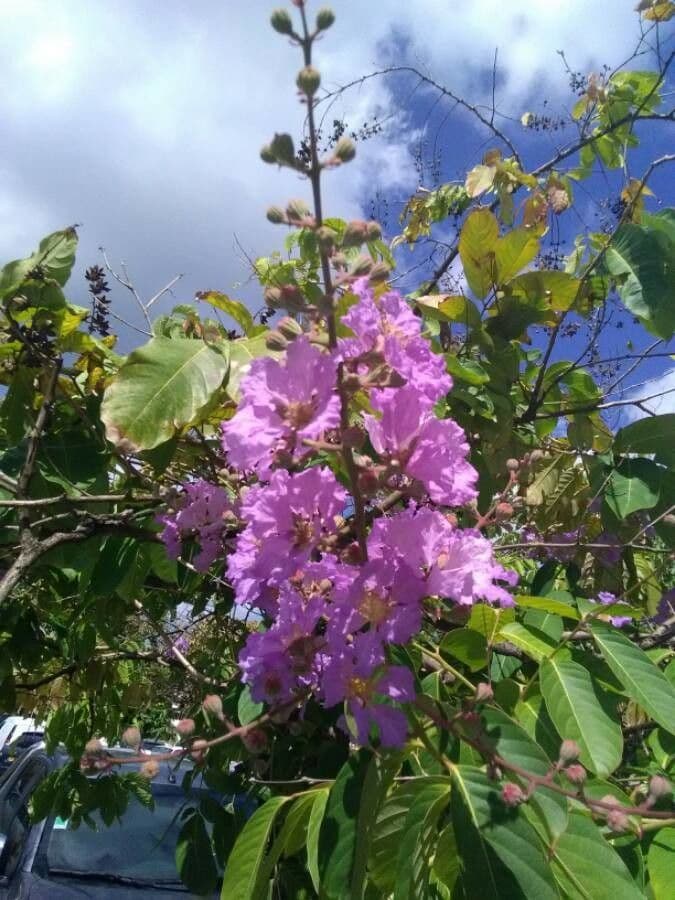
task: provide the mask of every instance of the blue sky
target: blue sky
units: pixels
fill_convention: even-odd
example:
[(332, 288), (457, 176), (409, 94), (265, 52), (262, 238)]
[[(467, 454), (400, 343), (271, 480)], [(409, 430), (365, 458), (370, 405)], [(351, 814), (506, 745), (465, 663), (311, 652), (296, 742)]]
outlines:
[[(180, 271), (185, 276), (174, 292), (175, 302), (190, 302), (196, 290), (215, 288), (230, 292), (257, 308), (261, 303), (239, 243), (250, 257), (265, 254), (280, 246), (283, 234), (264, 221), (265, 207), (305, 193), (305, 186), (292, 175), (260, 163), (257, 150), (277, 130), (301, 130), (302, 114), (293, 89), (299, 54), (266, 24), (274, 2), (116, 0), (0, 0), (2, 64), (0, 91), (3, 139), (0, 149), (0, 259), (28, 254), (43, 234), (73, 222), (82, 223), (78, 271), (99, 260), (98, 247), (104, 245), (114, 265), (124, 260), (140, 293), (147, 298)], [(317, 63), (329, 88), (386, 65), (413, 64), (475, 103), (489, 98), (493, 57), (498, 48), (498, 108), (517, 119), (524, 111), (563, 110), (570, 100), (567, 78), (556, 50), (565, 49), (571, 67), (587, 73), (628, 56), (640, 32), (632, 0), (382, 0), (377, 4), (336, 0), (337, 23), (317, 49)], [(422, 139), (433, 142), (448, 106), (438, 105), (429, 121), (430, 96), (396, 80), (375, 79), (346, 94), (333, 110), (355, 126), (377, 114), (385, 123), (385, 134), (361, 144), (357, 162), (328, 178), (325, 205), (332, 214), (350, 217), (367, 214), (376, 191), (390, 200), (390, 228), (394, 228), (399, 204), (419, 183), (412, 152)], [(439, 138), (442, 178), (458, 178), (477, 161), (488, 143), (465, 115), (457, 112), (445, 119)], [(559, 134), (530, 137), (515, 123), (505, 123), (520, 142), (529, 165), (548, 157)], [(636, 158), (636, 174), (667, 145), (667, 137), (647, 136), (645, 151)], [(130, 297), (116, 289), (113, 302), (120, 314), (139, 325)], [(76, 274), (70, 295), (74, 302), (86, 304), (86, 283)], [(672, 204), (665, 172), (654, 182), (659, 201)], [(608, 348), (621, 352), (628, 331), (604, 336)], [(606, 185), (579, 202), (584, 217)], [(164, 312), (174, 301), (168, 296), (155, 307)], [(664, 372), (664, 360), (643, 377)], [(129, 331), (124, 344), (135, 342)]]

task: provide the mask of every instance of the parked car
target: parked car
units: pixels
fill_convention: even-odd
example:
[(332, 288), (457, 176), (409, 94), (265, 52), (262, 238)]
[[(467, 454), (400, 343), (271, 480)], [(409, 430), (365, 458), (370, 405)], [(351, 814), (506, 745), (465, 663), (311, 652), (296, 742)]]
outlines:
[(0, 752), (0, 776), (27, 750), (31, 747), (44, 741), (44, 733), (41, 729), (34, 731), (24, 731), (4, 746)]
[[(187, 799), (181, 786), (182, 772), (175, 773), (175, 763), (160, 763), (159, 775), (150, 783), (155, 803), (153, 811), (132, 800), (120, 821), (107, 828), (95, 814), (99, 830), (93, 830), (85, 825), (73, 830), (67, 821), (53, 816), (32, 826), (28, 811), (31, 796), (44, 777), (66, 762), (66, 756), (48, 756), (42, 743), (25, 750), (0, 780), (0, 900), (82, 900), (86, 898), (112, 898), (116, 900), (176, 900), (194, 897), (181, 882), (176, 870), (175, 849), (181, 824), (180, 814), (188, 799), (198, 800), (209, 791), (194, 787)], [(249, 815), (253, 810), (247, 797), (217, 798), (222, 802), (232, 802)], [(186, 761), (181, 768), (191, 765)]]
[(0, 726), (0, 751), (9, 743), (26, 731), (30, 731), (39, 730), (35, 723), (34, 719), (21, 716), (14, 716), (10, 715), (5, 717)]

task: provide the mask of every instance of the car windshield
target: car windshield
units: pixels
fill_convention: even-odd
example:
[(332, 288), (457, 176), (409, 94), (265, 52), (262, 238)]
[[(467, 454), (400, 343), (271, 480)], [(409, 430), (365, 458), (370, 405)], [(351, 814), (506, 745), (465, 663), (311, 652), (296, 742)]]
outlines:
[(48, 837), (47, 862), (50, 872), (119, 877), (152, 883), (172, 883), (179, 882), (175, 861), (175, 850), (180, 826), (180, 812), (186, 801), (185, 795), (179, 787), (159, 785), (153, 788), (155, 807), (151, 811), (133, 800), (119, 821), (108, 827), (104, 825), (99, 815), (93, 814), (99, 830), (94, 830), (84, 824), (73, 831), (66, 821), (56, 818)]

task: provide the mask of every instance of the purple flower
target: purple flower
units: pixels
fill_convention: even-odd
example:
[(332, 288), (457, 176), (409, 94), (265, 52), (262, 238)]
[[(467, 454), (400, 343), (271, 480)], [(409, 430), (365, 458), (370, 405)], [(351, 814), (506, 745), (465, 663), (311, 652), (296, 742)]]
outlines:
[(168, 555), (172, 558), (177, 558), (181, 553), (183, 540), (194, 537), (201, 548), (192, 561), (198, 571), (206, 571), (220, 554), (222, 550), (223, 532), (226, 524), (225, 519), (234, 515), (233, 505), (227, 493), (221, 488), (204, 480), (183, 484), (184, 493), (178, 500), (178, 509), (158, 517), (157, 521), (165, 526), (159, 538), (165, 543)]
[[(591, 601), (594, 602), (598, 602), (604, 606), (615, 604), (626, 605), (624, 601), (619, 601), (615, 595), (610, 592), (602, 591), (598, 593), (597, 601)], [(619, 616), (610, 616), (609, 620), (614, 627), (621, 628), (628, 624), (632, 621), (631, 617)]]
[[(351, 735), (361, 745), (369, 743), (372, 726), (377, 726), (382, 746), (397, 747), (404, 745), (407, 734), (407, 720), (405, 714), (389, 702), (411, 702), (415, 696), (413, 676), (409, 669), (399, 666), (383, 667), (384, 656), (376, 635), (370, 632), (355, 637), (352, 647), (346, 647), (343, 653), (331, 658), (326, 668), (322, 682), (324, 702), (328, 708), (346, 700), (347, 715), (340, 720), (341, 727)], [(355, 731), (351, 728), (349, 719), (353, 720)]]
[(469, 449), (463, 430), (452, 419), (439, 420), (425, 404), (421, 403), (417, 389), (409, 385), (403, 388), (376, 392), (371, 396), (371, 404), (381, 414), (379, 418), (371, 415), (364, 415), (365, 424), (375, 450), (398, 471), (404, 472), (422, 483), (431, 499), (445, 505), (460, 506), (477, 497), (476, 484), (478, 474), (467, 460)]
[(612, 569), (620, 563), (622, 556), (622, 547), (621, 543), (615, 535), (603, 531), (598, 537), (596, 542), (600, 544), (605, 544), (612, 545), (597, 551), (597, 559), (606, 569)]
[(335, 392), (336, 370), (334, 358), (313, 346), (305, 337), (299, 337), (290, 344), (283, 363), (266, 357), (254, 360), (248, 373), (241, 383), (241, 400), (235, 416), (223, 425), (223, 444), (231, 464), (243, 470), (254, 469), (262, 476), (266, 478), (278, 452), (288, 453), (295, 459), (301, 458), (309, 451), (302, 441), (319, 439), (328, 430), (338, 426), (340, 419), (339, 400)]
[(377, 520), (374, 524), (368, 541), (369, 557), (391, 559), (393, 555), (399, 555), (425, 583), (425, 593), (449, 599), (461, 605), (471, 604), (482, 600), (504, 606), (512, 606), (514, 602), (511, 596), (497, 581), (512, 586), (517, 582), (517, 573), (505, 569), (494, 560), (491, 542), (474, 529), (457, 529), (439, 512), (426, 508), (415, 509), (410, 508), (394, 516)]
[(190, 645), (189, 639), (185, 634), (181, 635), (167, 647), (163, 654), (163, 657), (170, 660), (176, 658), (174, 650), (184, 656), (188, 653)]
[(384, 642), (405, 643), (420, 629), (422, 616), (421, 601), (424, 595), (424, 587), (422, 582), (404, 562), (376, 559), (365, 564), (346, 590), (338, 597), (331, 615), (329, 635), (336, 633), (343, 635), (354, 633), (367, 626)]
[(445, 362), (442, 356), (433, 352), (428, 341), (422, 337), (420, 319), (414, 315), (410, 307), (398, 292), (388, 292), (376, 298), (366, 279), (362, 279), (354, 283), (353, 290), (359, 297), (359, 302), (351, 307), (341, 322), (352, 330), (354, 337), (340, 339), (338, 349), (340, 358), (354, 363), (358, 368), (385, 363), (420, 393), (420, 401), (431, 405), (446, 394), (452, 386), (452, 380), (446, 370)]
[(665, 625), (675, 614), (675, 588), (674, 588), (662, 595), (658, 605), (656, 613), (652, 620), (655, 625)]
[(272, 474), (269, 484), (250, 488), (241, 506), (242, 516), (249, 524), (238, 537), (235, 552), (228, 558), (228, 574), (235, 588), (237, 603), (256, 606), (269, 610), (274, 601), (275, 589), (307, 563), (315, 550), (336, 531), (337, 518), (345, 507), (346, 493), (329, 470), (315, 467), (293, 475), (284, 470), (277, 470)]

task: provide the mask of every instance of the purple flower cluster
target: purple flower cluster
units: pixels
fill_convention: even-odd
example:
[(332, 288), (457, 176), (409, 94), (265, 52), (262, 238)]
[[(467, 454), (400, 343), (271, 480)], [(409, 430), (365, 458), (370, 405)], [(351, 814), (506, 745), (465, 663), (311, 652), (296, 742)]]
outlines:
[(234, 508), (229, 496), (223, 489), (204, 480), (186, 483), (183, 487), (184, 492), (179, 499), (175, 511), (158, 517), (158, 522), (165, 527), (160, 536), (166, 546), (168, 555), (175, 559), (181, 555), (183, 541), (197, 536), (200, 550), (192, 560), (195, 568), (203, 572), (207, 571), (222, 552), (224, 531), (228, 518), (234, 518)]
[[(391, 292), (376, 296), (364, 280), (353, 286), (358, 299), (340, 322), (352, 331), (331, 352), (300, 336), (291, 343), (283, 360), (256, 359), (241, 384), (241, 401), (235, 415), (223, 427), (223, 442), (229, 464), (256, 480), (242, 494), (238, 515), (244, 525), (228, 558), (227, 572), (239, 604), (262, 611), (266, 628), (250, 635), (238, 662), (254, 701), (276, 705), (312, 696), (328, 708), (342, 705), (341, 725), (357, 743), (368, 744), (375, 729), (383, 746), (402, 745), (407, 735), (407, 717), (400, 705), (415, 700), (414, 680), (409, 668), (392, 664), (389, 645), (408, 643), (421, 629), (425, 597), (464, 605), (480, 602), (512, 605), (508, 589), (517, 577), (494, 561), (491, 543), (476, 530), (458, 528), (443, 507), (458, 507), (476, 499), (477, 473), (468, 460), (469, 447), (462, 429), (454, 421), (438, 419), (433, 408), (453, 385), (443, 362), (422, 335), (419, 321), (401, 295)], [(375, 491), (396, 486), (406, 498), (407, 506), (375, 519), (359, 545), (349, 517), (354, 501), (343, 485), (346, 478), (340, 447), (348, 437), (340, 407), (357, 393), (369, 444), (354, 462), (360, 473), (377, 472)], [(176, 540), (183, 526), (177, 517), (166, 524), (166, 538)], [(313, 444), (319, 440), (324, 453), (319, 457)]]
[[(620, 601), (612, 592), (600, 591), (598, 594), (597, 601), (591, 601), (593, 602), (597, 602), (604, 606), (615, 605), (613, 604), (623, 605), (627, 605), (624, 601)], [(610, 616), (609, 620), (614, 627), (621, 628), (631, 623), (632, 619), (630, 616)]]

